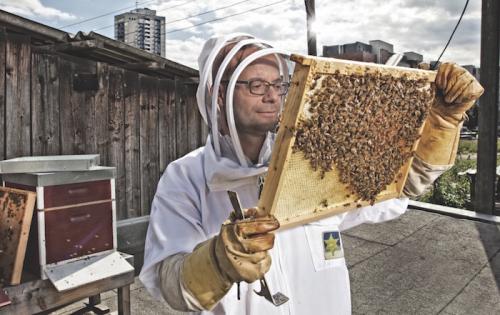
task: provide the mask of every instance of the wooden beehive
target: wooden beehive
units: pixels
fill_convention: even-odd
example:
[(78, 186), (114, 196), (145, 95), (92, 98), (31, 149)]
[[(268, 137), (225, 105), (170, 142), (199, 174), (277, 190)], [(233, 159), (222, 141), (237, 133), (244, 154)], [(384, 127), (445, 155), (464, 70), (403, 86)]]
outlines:
[(86, 171), (78, 171), (35, 173), (3, 174), (4, 185), (8, 187), (37, 192), (36, 211), (31, 227), (31, 231), (26, 255), (27, 259), (26, 269), (46, 280), (48, 276), (46, 269), (54, 266), (61, 265), (116, 250), (116, 225), (114, 181), (115, 171), (113, 167), (95, 166)]
[[(292, 59), (296, 64), (279, 129), (268, 172), (258, 206), (265, 211), (276, 216), (284, 228), (317, 220), (332, 215), (381, 201), (401, 196), (412, 159), (408, 158), (395, 175), (393, 181), (389, 184), (371, 201), (362, 199), (352, 192), (352, 188), (340, 180), (339, 170), (334, 166), (332, 170), (324, 173), (314, 169), (301, 151), (292, 150), (296, 137), (297, 129), (301, 121), (308, 119), (308, 95), (317, 76), (338, 74), (347, 75), (370, 75), (374, 74), (392, 77), (396, 80), (403, 79), (424, 82), (425, 86), (434, 95), (434, 83), (436, 72), (366, 63), (306, 56), (292, 55)], [(411, 150), (415, 150), (419, 140), (415, 140), (411, 145)], [(420, 133), (424, 122), (414, 131)]]

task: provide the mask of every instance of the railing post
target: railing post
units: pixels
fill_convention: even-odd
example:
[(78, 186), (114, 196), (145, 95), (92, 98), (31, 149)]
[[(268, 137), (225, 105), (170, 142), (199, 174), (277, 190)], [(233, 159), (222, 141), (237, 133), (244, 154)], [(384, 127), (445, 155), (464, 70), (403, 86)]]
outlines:
[(500, 52), (499, 48), (500, 34), (500, 24), (499, 20), (500, 12), (500, 2), (497, 0), (482, 0), (482, 7), (481, 30), (481, 51), (480, 80), (485, 90), (480, 102), (478, 123), (479, 131), (477, 166), (477, 176), (476, 181), (474, 207), (475, 211), (487, 214), (494, 214), (495, 200), (496, 156), (497, 151), (496, 147), (497, 139), (497, 122), (499, 95), (499, 70)]

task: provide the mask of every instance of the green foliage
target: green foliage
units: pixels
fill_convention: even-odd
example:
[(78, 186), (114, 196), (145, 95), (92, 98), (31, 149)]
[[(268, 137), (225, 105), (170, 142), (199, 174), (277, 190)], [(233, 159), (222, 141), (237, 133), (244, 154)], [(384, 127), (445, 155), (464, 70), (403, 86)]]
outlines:
[(438, 178), (429, 192), (418, 198), (419, 201), (432, 203), (447, 206), (458, 208), (471, 208), (470, 187), (470, 181), (467, 175), (458, 175), (459, 172), (462, 172), (470, 168), (476, 169), (476, 161), (474, 160), (457, 159), (455, 164), (451, 169), (447, 171)]
[(460, 140), (459, 142), (458, 151), (458, 155), (466, 154), (471, 153), (477, 153), (477, 140)]
[[(463, 139), (459, 141), (458, 152), (457, 150), (458, 155), (468, 154), (472, 153), (476, 154), (478, 149), (478, 140), (469, 140)], [(500, 152), (500, 140), (497, 140), (497, 152)]]

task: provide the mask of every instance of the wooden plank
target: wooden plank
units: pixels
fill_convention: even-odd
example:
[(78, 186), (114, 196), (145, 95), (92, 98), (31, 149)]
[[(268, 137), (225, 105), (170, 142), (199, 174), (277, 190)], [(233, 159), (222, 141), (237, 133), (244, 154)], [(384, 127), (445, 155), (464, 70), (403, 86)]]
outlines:
[(176, 94), (175, 92), (176, 100), (176, 107), (175, 112), (176, 120), (176, 148), (177, 158), (183, 156), (189, 152), (188, 141), (187, 109), (186, 100), (184, 96), (183, 90), (184, 86), (179, 78), (175, 78), (175, 84)]
[(77, 52), (81, 53), (87, 51), (99, 48), (104, 48), (104, 44), (95, 40), (83, 40), (74, 42), (44, 45), (35, 47), (39, 51), (44, 51), (53, 53), (58, 52)]
[(201, 115), (199, 113), (196, 98), (196, 87), (190, 84), (184, 84), (183, 89), (186, 109), (187, 123), (187, 130), (189, 131), (187, 134), (188, 147), (188, 151), (192, 151), (200, 146), (201, 128), (200, 119)]
[(49, 280), (39, 280), (23, 283), (19, 285), (5, 288), (6, 292), (12, 300), (11, 304), (4, 307), (0, 308), (0, 315), (17, 314), (21, 315), (33, 314), (52, 309), (104, 292), (117, 288), (123, 287), (134, 282), (134, 272), (131, 271), (120, 275), (108, 278), (84, 285), (74, 289), (63, 292), (58, 292)]
[(408, 68), (363, 62), (321, 57), (314, 57), (314, 59), (299, 55), (292, 55), (292, 59), (305, 65), (314, 65), (316, 73), (331, 73), (335, 70), (342, 74), (351, 74), (378, 73), (382, 75), (389, 75), (398, 78), (403, 76), (409, 79), (424, 79), (432, 83), (434, 83), (437, 72), (412, 68)]
[(95, 124), (95, 104), (94, 91), (75, 91), (74, 86), (74, 82), (77, 76), (81, 73), (96, 73), (96, 64), (95, 62), (77, 58), (71, 60), (64, 58), (60, 58), (60, 105), (61, 147), (62, 154), (91, 154), (97, 152)]
[(479, 128), (478, 145), (477, 175), (476, 180), (475, 191), (474, 210), (486, 214), (494, 214), (495, 200), (496, 159), (497, 149), (496, 143), (497, 139), (498, 110), (499, 104), (499, 62), (500, 50), (500, 23), (498, 17), (500, 14), (500, 2), (493, 0), (482, 0), (482, 7), (481, 30), (481, 67), (480, 81), (485, 90), (480, 100), (478, 123)]
[(59, 74), (59, 117), (60, 139), (60, 150), (61, 154), (72, 154), (74, 150), (73, 151), (72, 145), (73, 137), (71, 128), (66, 120), (70, 118), (68, 114), (68, 108), (70, 107), (72, 86), (70, 81), (72, 76), (71, 64), (67, 59), (60, 58), (58, 70)]
[(31, 150), (30, 144), (31, 136), (30, 101), (31, 47), (29, 36), (14, 35), (8, 34), (6, 44), (6, 56), (5, 111), (6, 158), (10, 158), (31, 155)]
[(5, 150), (6, 142), (5, 119), (6, 119), (5, 110), (5, 78), (6, 74), (5, 70), (6, 56), (6, 36), (5, 29), (0, 28), (0, 116), (1, 114), (0, 121), (0, 160), (6, 159), (6, 154)]
[(114, 90), (110, 90), (109, 85), (110, 76), (109, 67), (106, 63), (98, 62), (96, 66), (97, 76), (99, 85), (99, 89), (94, 97), (95, 103), (95, 121), (89, 124), (94, 126), (95, 137), (94, 138), (95, 142), (93, 145), (96, 149), (95, 153), (100, 154), (100, 161), (101, 165), (109, 165), (109, 150), (110, 140), (109, 135), (110, 131), (109, 120), (109, 112), (110, 108), (108, 104), (109, 100), (108, 95), (115, 92)]
[(149, 76), (140, 75), (140, 149), (141, 191), (141, 215), (149, 214), (151, 202), (155, 193), (159, 176), (159, 172), (158, 157), (159, 159), (158, 144), (158, 80)]
[(176, 139), (175, 116), (175, 84), (174, 80), (165, 79), (159, 81), (159, 91), (158, 95), (159, 99), (158, 103), (159, 105), (159, 161), (159, 170), (161, 174), (164, 171), (169, 163), (175, 159), (176, 155)]
[(125, 146), (125, 184), (127, 212), (127, 217), (134, 217), (140, 215), (141, 199), (141, 193), (140, 186), (141, 180), (140, 173), (139, 132), (140, 128), (139, 113), (140, 109), (139, 104), (139, 81), (138, 74), (130, 71), (124, 71), (124, 100), (125, 122), (124, 128)]
[(27, 191), (3, 187), (0, 187), (0, 284), (9, 284), (14, 285), (20, 283), (26, 248), (36, 196), (34, 192)]
[(123, 91), (123, 77), (124, 73), (122, 69), (114, 67), (110, 67), (109, 76), (109, 91), (108, 95), (109, 111), (109, 135), (108, 162), (110, 166), (116, 167), (116, 177), (115, 181), (116, 199), (116, 211), (117, 219), (122, 219), (127, 217), (125, 166), (125, 136), (124, 131), (125, 113)]
[(59, 112), (59, 82), (58, 57), (53, 55), (43, 54), (32, 54), (32, 91), (31, 95), (32, 113), (31, 117), (32, 129), (32, 139), (33, 155), (55, 155), (60, 154), (60, 135)]
[(128, 284), (127, 286), (121, 287), (118, 288), (118, 293), (117, 291), (118, 299), (118, 314), (123, 315), (130, 315), (131, 313), (131, 306), (130, 301), (131, 303), (130, 291), (130, 287)]

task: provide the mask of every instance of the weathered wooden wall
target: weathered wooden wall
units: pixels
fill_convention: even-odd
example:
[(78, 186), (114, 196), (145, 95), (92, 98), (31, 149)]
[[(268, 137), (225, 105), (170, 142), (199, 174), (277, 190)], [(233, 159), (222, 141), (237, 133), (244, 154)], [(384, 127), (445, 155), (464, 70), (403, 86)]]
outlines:
[[(101, 165), (113, 166), (117, 168), (116, 186), (118, 219), (140, 216), (148, 214), (158, 180), (169, 162), (204, 144), (206, 137), (206, 129), (196, 107), (195, 91), (197, 86), (182, 79), (168, 79), (141, 74), (99, 62), (54, 53), (42, 52), (33, 49), (28, 36), (16, 36), (0, 33), (0, 160), (29, 155), (81, 154), (99, 153), (101, 158)], [(74, 82), (82, 77), (94, 77), (95, 86)]]

